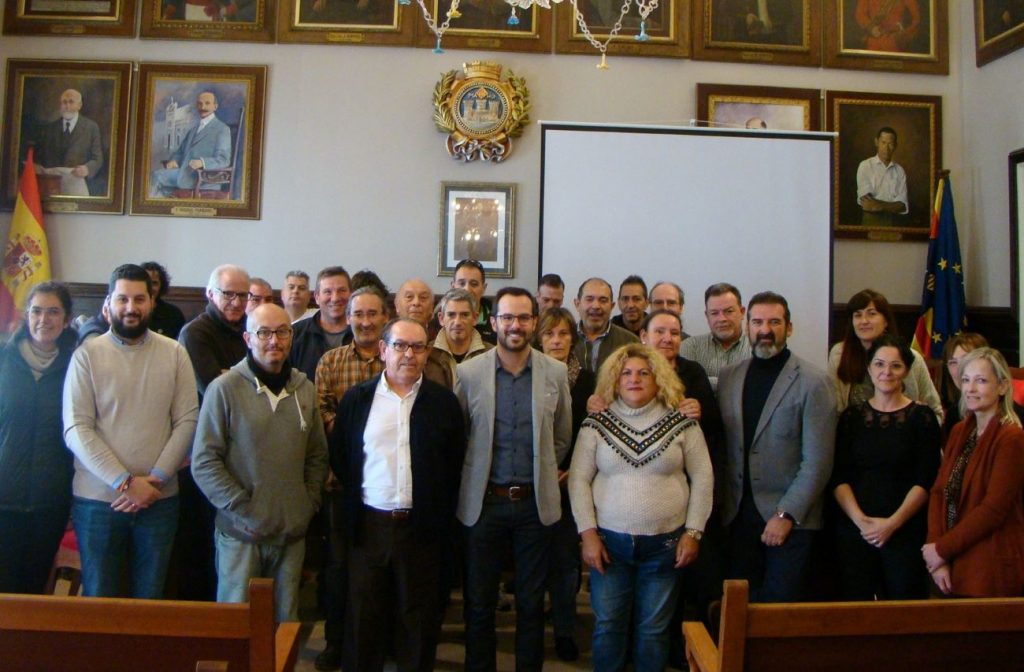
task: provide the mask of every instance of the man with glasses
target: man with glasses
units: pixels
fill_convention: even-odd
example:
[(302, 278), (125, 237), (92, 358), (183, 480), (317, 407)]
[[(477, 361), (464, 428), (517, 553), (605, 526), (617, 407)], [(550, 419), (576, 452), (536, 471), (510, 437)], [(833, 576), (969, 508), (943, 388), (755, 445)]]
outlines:
[(583, 282), (580, 286), (574, 304), (580, 321), (578, 326), (580, 337), (574, 348), (577, 359), (586, 368), (595, 372), (609, 355), (623, 345), (639, 342), (639, 338), (628, 330), (611, 323), (611, 313), (614, 303), (611, 285), (605, 279), (594, 277)]
[(386, 326), (379, 342), (379, 356), (384, 362), (384, 373), (348, 390), (337, 410), (336, 427), (330, 438), (331, 467), (342, 484), (345, 520), (340, 522), (348, 536), (348, 594), (342, 669), (364, 672), (381, 672), (391, 641), (398, 670), (432, 670), (441, 619), (440, 601), (443, 553), (452, 530), (465, 449), (465, 428), (458, 403), (451, 391), (423, 377), (423, 369), (430, 349), (425, 328), (417, 321), (400, 317)]
[[(208, 387), (216, 378), (246, 357), (247, 349), (243, 336), (250, 281), (247, 271), (236, 265), (227, 264), (216, 267), (210, 274), (206, 290), (208, 302), (206, 310), (183, 327), (178, 339), (188, 352), (194, 372), (201, 403)], [(179, 531), (175, 540), (178, 599), (211, 601), (216, 598), (216, 571), (214, 565), (213, 530), (214, 509), (199, 490), (186, 463), (179, 471), (181, 498)]]
[(298, 592), (304, 557), (306, 528), (320, 504), (322, 486), (327, 474), (327, 451), (325, 434), (317, 412), (315, 385), (288, 362), (292, 331), (289, 315), (284, 309), (272, 304), (258, 306), (249, 316), (243, 335), (249, 354), (209, 386), (203, 402), (193, 448), (192, 471), (197, 484), (217, 510), (215, 534), (218, 602), (247, 602), (249, 579), (260, 577), (274, 578), (276, 621), (298, 621)]
[(537, 301), (526, 289), (507, 287), (498, 291), (491, 323), (497, 334), (497, 347), (457, 366), (456, 392), (469, 426), (469, 440), (460, 491), (457, 517), (466, 527), (466, 670), (494, 670), (496, 652), (495, 615), (503, 549), (511, 538), (516, 572), (516, 670), (541, 670), (544, 656), (544, 594), (549, 562), (549, 547), (553, 526), (561, 518), (558, 465), (568, 452), (571, 439), (571, 408), (566, 365), (531, 348), (537, 317)]
[(273, 291), (269, 282), (262, 278), (258, 277), (251, 277), (245, 312), (248, 317), (258, 307), (265, 304), (274, 304)]
[(709, 378), (713, 387), (717, 387), (718, 375), (723, 367), (743, 361), (751, 356), (750, 342), (743, 335), (743, 327), (745, 312), (739, 291), (734, 285), (723, 282), (711, 285), (705, 292), (705, 313), (710, 333), (694, 336), (684, 340), (679, 350), (682, 357), (695, 361), (703, 367)]
[(292, 364), (313, 382), (317, 366), (322, 356), (328, 351), (345, 345), (353, 339), (346, 315), (346, 311), (351, 291), (351, 283), (349, 273), (341, 266), (331, 266), (323, 269), (317, 274), (314, 297), (320, 309), (309, 317), (300, 320), (294, 324), (294, 332), (290, 357)]

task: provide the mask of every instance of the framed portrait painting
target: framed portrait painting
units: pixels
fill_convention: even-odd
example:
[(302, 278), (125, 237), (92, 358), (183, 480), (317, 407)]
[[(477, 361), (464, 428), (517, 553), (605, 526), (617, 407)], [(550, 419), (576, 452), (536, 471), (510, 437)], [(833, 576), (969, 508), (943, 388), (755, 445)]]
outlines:
[(1024, 47), (1024, 0), (974, 0), (976, 48), (976, 65), (979, 67), (1019, 49)]
[[(533, 5), (529, 9), (515, 8), (515, 19), (512, 18), (513, 7), (507, 3), (490, 0), (460, 0), (458, 7), (459, 16), (451, 18), (448, 28), (443, 35), (442, 48), (510, 51), (542, 53), (550, 53), (552, 48), (552, 10)], [(436, 47), (436, 37), (417, 8), (416, 15), (417, 45), (421, 47)], [(445, 21), (451, 6), (451, 0), (426, 0), (425, 5), (439, 25)]]
[(267, 66), (252, 66), (143, 63), (139, 67), (139, 81), (134, 138), (135, 153), (132, 186), (131, 214), (258, 219), (260, 215), (262, 147)]
[(146, 38), (164, 38), (193, 40), (260, 42), (274, 42), (276, 0), (138, 0), (142, 3), (140, 36)]
[(441, 186), (441, 211), (439, 233), (438, 276), (452, 276), (459, 261), (465, 259), (479, 260), (488, 277), (511, 278), (514, 274), (515, 184), (443, 182)]
[(833, 168), (834, 230), (836, 237), (886, 241), (926, 240), (929, 234), (931, 214), (939, 172), (942, 168), (941, 133), (941, 97), (857, 92), (828, 91), (826, 95), (826, 130), (838, 133)]
[(821, 131), (821, 91), (813, 89), (697, 83), (697, 124), (718, 128), (738, 128), (760, 130)]
[[(658, 4), (644, 21), (637, 5), (631, 2), (626, 15), (622, 14), (623, 3), (612, 0), (578, 0), (579, 17), (573, 4), (565, 1), (554, 8), (556, 23), (556, 53), (599, 54), (587, 36), (587, 32), (600, 43), (607, 43), (607, 54), (612, 55), (676, 57), (681, 58), (689, 56), (690, 2), (695, 0), (667, 0)], [(641, 39), (641, 24), (643, 20), (643, 33), (647, 39)], [(619, 25), (618, 33), (613, 31)]]
[(821, 65), (821, 23), (822, 3), (816, 0), (693, 0), (693, 57), (699, 60), (743, 62), (788, 65), (817, 66)]
[(130, 62), (46, 61), (10, 59), (7, 71), (2, 162), (2, 205), (11, 210), (15, 201), (19, 176), (25, 168), (28, 149), (33, 147), (34, 169), (38, 177), (43, 210), (54, 212), (123, 213), (127, 141), (132, 69)]
[(403, 5), (397, 0), (279, 0), (277, 41), (289, 43), (335, 44), (412, 46), (415, 39), (419, 10), (414, 3)]
[(61, 36), (92, 35), (112, 37), (134, 37), (136, 21), (136, 0), (8, 0), (4, 7), (3, 34), (57, 35)]
[(935, 74), (949, 74), (949, 40), (948, 31), (949, 9), (947, 0), (838, 0), (823, 3), (825, 10), (825, 67)]

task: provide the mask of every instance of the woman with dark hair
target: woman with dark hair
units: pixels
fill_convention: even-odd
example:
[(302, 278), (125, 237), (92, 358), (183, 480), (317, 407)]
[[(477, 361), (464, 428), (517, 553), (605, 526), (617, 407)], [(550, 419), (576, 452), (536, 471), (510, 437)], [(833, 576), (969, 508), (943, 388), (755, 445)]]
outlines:
[[(580, 578), (580, 560), (579, 539), (569, 500), (566, 479), (572, 456), (572, 447), (559, 466), (562, 501), (562, 517), (556, 525), (553, 536), (548, 588), (551, 598), (552, 621), (557, 655), (564, 661), (577, 660), (579, 653), (574, 638), (574, 627), (576, 615), (576, 599)], [(541, 313), (536, 334), (536, 344), (545, 354), (567, 364), (572, 407), (572, 446), (586, 414), (586, 402), (595, 389), (595, 373), (583, 367), (573, 353), (578, 336), (572, 314), (564, 308), (552, 308)]]
[(944, 451), (943, 461), (930, 493), (927, 543), (921, 548), (925, 564), (939, 590), (946, 595), (969, 597), (1020, 597), (1024, 592), (1024, 431), (1013, 407), (1009, 369), (1003, 356), (991, 348), (981, 347), (968, 352), (959, 363), (961, 386), (960, 412), (964, 419), (954, 427)]
[(64, 378), (78, 337), (69, 325), (73, 301), (66, 286), (56, 282), (45, 282), (33, 287), (27, 298), (26, 321), (0, 352), (0, 593), (41, 593), (45, 590), (53, 560), (66, 527), (70, 511), (73, 458), (64, 441), (62, 427), (62, 395)]
[[(868, 361), (867, 352), (875, 339), (885, 334), (899, 337), (896, 321), (889, 303), (883, 294), (866, 288), (852, 296), (847, 305), (848, 325), (844, 340), (834, 345), (829, 354), (829, 371), (837, 390), (838, 411), (842, 411), (849, 406), (856, 406), (871, 398), (873, 394), (872, 384), (868, 372)], [(925, 404), (933, 410), (940, 423), (944, 416), (941, 402), (928, 371), (927, 365), (921, 357), (914, 353), (914, 357), (907, 376), (903, 382), (903, 392), (911, 399)]]
[(150, 317), (150, 330), (172, 339), (177, 340), (179, 334), (186, 321), (183, 313), (178, 307), (164, 300), (164, 297), (169, 289), (171, 279), (165, 267), (157, 262), (153, 261), (148, 261), (140, 264), (150, 276), (153, 290), (154, 304)]
[(850, 600), (897, 599), (926, 599), (928, 592), (927, 573), (919, 555), (927, 532), (926, 507), (929, 489), (937, 474), (939, 459), (939, 425), (931, 409), (910, 399), (902, 389), (915, 357), (904, 342), (888, 334), (875, 339), (867, 353), (869, 374), (873, 387), (872, 398), (844, 410), (838, 423), (832, 486), (835, 497), (844, 514), (837, 521), (836, 540), (843, 598)]

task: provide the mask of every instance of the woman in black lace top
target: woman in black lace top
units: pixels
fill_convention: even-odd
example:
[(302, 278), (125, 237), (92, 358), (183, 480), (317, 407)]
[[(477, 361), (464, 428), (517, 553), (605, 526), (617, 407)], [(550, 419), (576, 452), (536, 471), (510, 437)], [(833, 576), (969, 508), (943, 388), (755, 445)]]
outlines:
[(936, 475), (940, 458), (939, 448), (940, 430), (934, 413), (928, 406), (915, 402), (904, 394), (903, 381), (910, 371), (913, 355), (905, 343), (891, 336), (883, 336), (875, 340), (867, 354), (869, 372), (874, 389), (872, 398), (844, 410), (838, 425), (833, 483), (834, 495), (845, 515), (839, 518), (836, 529), (843, 597), (852, 600), (893, 599), (922, 599), (928, 596), (928, 575), (920, 554), (927, 530), (926, 506), (929, 488)]

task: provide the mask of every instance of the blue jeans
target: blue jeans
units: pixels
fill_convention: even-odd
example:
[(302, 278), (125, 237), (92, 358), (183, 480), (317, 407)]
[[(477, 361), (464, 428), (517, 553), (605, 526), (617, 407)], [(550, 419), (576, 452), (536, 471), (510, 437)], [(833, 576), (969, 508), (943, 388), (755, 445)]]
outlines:
[(660, 672), (666, 668), (669, 650), (668, 626), (677, 600), (679, 570), (674, 568), (677, 543), (683, 530), (657, 535), (631, 535), (598, 528), (611, 561), (603, 574), (591, 572), (591, 598), (595, 619), (593, 639), (593, 659), (595, 672), (618, 671), (625, 667), (631, 612), (634, 616), (633, 663), (635, 672)]
[(274, 580), (275, 622), (298, 621), (298, 593), (305, 551), (305, 539), (301, 538), (286, 545), (265, 544), (242, 541), (228, 535), (216, 528), (213, 535), (216, 549), (216, 566), (218, 574), (217, 591), (217, 601), (224, 603), (244, 603), (249, 601), (249, 581), (253, 578), (270, 578)]
[(120, 595), (120, 583), (123, 566), (127, 557), (131, 557), (131, 597), (138, 598), (159, 599), (163, 597), (165, 581), (178, 520), (178, 497), (174, 496), (158, 500), (147, 508), (135, 513), (125, 513), (114, 511), (108, 502), (75, 497), (72, 506), (72, 519), (81, 555), (82, 571), (82, 585), (85, 596), (116, 597)]

